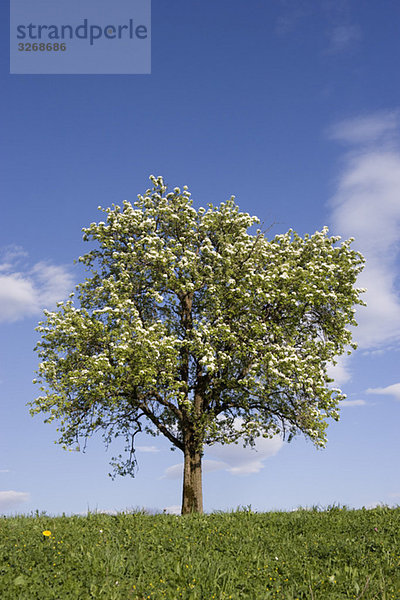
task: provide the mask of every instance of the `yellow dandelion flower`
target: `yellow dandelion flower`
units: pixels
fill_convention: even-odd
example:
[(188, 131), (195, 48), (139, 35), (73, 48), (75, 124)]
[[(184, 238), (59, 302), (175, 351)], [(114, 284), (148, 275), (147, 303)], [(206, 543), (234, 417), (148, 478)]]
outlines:
[(47, 530), (46, 530), (42, 532), (43, 535), (47, 537), (51, 536), (51, 531)]

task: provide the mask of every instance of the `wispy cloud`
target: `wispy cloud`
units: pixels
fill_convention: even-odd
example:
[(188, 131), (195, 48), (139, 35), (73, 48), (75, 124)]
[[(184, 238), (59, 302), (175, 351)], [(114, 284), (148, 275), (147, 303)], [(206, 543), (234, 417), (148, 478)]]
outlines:
[(333, 54), (341, 53), (348, 50), (353, 44), (361, 39), (361, 31), (359, 27), (355, 25), (345, 24), (341, 24), (330, 29), (328, 34), (329, 44), (327, 50), (328, 53)]
[[(271, 438), (258, 437), (255, 441), (255, 446), (243, 446), (243, 440), (236, 444), (213, 444), (205, 447), (205, 456), (211, 456), (211, 459), (205, 458), (202, 464), (204, 473), (210, 473), (213, 471), (226, 471), (232, 475), (249, 475), (253, 473), (259, 473), (264, 467), (264, 461), (273, 456), (281, 449), (284, 443), (281, 436), (276, 435)], [(179, 463), (167, 468), (164, 473), (162, 479), (181, 479), (183, 474), (183, 464)], [(238, 416), (234, 421), (233, 427), (238, 431), (241, 430), (243, 419)]]
[(12, 322), (38, 314), (45, 308), (50, 308), (58, 301), (64, 299), (73, 287), (73, 277), (66, 267), (41, 261), (30, 267), (27, 261), (27, 253), (21, 248), (17, 246), (10, 246), (3, 249), (0, 256), (0, 322)]
[(304, 20), (311, 12), (311, 7), (309, 6), (307, 1), (301, 0), (281, 0), (280, 3), (281, 7), (281, 11), (277, 18), (275, 26), (275, 30), (278, 35), (285, 35), (294, 31)]
[(398, 132), (400, 116), (400, 112), (397, 108), (396, 110), (384, 110), (371, 114), (363, 115), (348, 119), (343, 120), (333, 125), (327, 130), (328, 136), (332, 139), (337, 140), (346, 144), (372, 144), (383, 143), (387, 144), (396, 140)]
[(12, 274), (0, 275), (0, 321), (12, 322), (24, 317), (34, 315), (38, 310), (38, 300), (35, 288), (33, 282), (18, 273)]
[(156, 446), (152, 445), (153, 446), (136, 446), (135, 449), (140, 452), (147, 453), (157, 453), (160, 451)]
[(367, 288), (368, 292), (362, 296), (369, 306), (358, 308), (356, 318), (360, 326), (355, 331), (355, 338), (363, 349), (381, 348), (400, 341), (400, 296), (395, 284), (400, 272), (397, 260), (400, 238), (400, 184), (399, 115), (398, 111), (387, 111), (343, 121), (332, 127), (329, 133), (330, 137), (344, 142), (351, 146), (344, 158), (344, 166), (338, 180), (337, 191), (331, 203), (333, 229), (335, 234), (355, 238), (354, 248), (361, 251), (366, 259), (366, 265), (357, 282), (359, 286)]
[[(207, 473), (219, 470), (224, 470), (230, 467), (226, 462), (204, 459), (202, 462), (202, 472)], [(169, 479), (178, 480), (182, 479), (183, 475), (183, 463), (179, 463), (169, 467), (165, 470), (164, 474), (160, 479)]]
[(14, 244), (10, 244), (0, 250), (0, 272), (5, 271), (11, 269), (23, 259), (27, 257), (28, 253), (20, 246)]
[(386, 395), (394, 397), (395, 399), (400, 401), (400, 383), (396, 383), (385, 387), (369, 388), (366, 391), (367, 394), (384, 395)]
[(183, 474), (183, 463), (178, 463), (171, 466), (166, 469), (163, 475), (160, 479), (166, 479), (177, 480), (182, 478)]
[(351, 375), (349, 363), (350, 363), (350, 357), (346, 354), (336, 358), (337, 365), (330, 364), (327, 369), (327, 373), (330, 378), (334, 379), (333, 386), (340, 385), (344, 384), (351, 379)]
[(294, 34), (298, 31), (307, 30), (314, 25), (317, 17), (319, 24), (321, 47), (321, 52), (332, 55), (344, 53), (355, 46), (362, 38), (362, 31), (359, 25), (354, 22), (349, 8), (346, 4), (337, 0), (333, 2), (325, 1), (317, 4), (311, 0), (279, 0), (279, 11), (275, 23), (275, 32), (280, 36)]
[[(211, 455), (219, 460), (204, 459), (202, 463), (204, 473), (215, 471), (223, 470), (235, 475), (246, 475), (259, 472), (264, 466), (264, 461), (273, 456), (281, 449), (284, 443), (281, 436), (277, 435), (271, 438), (266, 438), (260, 437), (256, 439), (254, 447), (244, 447), (243, 443), (222, 445), (218, 443), (205, 447), (205, 455)], [(178, 463), (167, 468), (162, 478), (175, 479), (181, 479), (183, 475), (183, 463)], [(244, 420), (239, 417), (234, 420), (234, 428), (239, 431)]]
[(45, 262), (40, 262), (35, 264), (31, 271), (31, 275), (35, 283), (36, 292), (39, 300), (40, 309), (46, 306), (51, 306), (65, 297), (70, 292), (73, 285), (73, 279), (71, 274), (67, 268), (63, 266), (50, 264)]
[(216, 457), (228, 465), (225, 470), (234, 475), (247, 475), (257, 473), (263, 469), (265, 460), (275, 455), (282, 447), (284, 443), (280, 436), (275, 436), (272, 438), (257, 438), (254, 448), (233, 444), (226, 445), (216, 444), (207, 448), (207, 454)]
[(367, 404), (365, 400), (359, 399), (355, 400), (345, 400), (341, 401), (339, 406), (342, 407), (349, 407), (362, 406)]
[(19, 492), (12, 490), (7, 491), (0, 491), (0, 511), (6, 511), (12, 509), (20, 504), (29, 501), (29, 493), (25, 492)]

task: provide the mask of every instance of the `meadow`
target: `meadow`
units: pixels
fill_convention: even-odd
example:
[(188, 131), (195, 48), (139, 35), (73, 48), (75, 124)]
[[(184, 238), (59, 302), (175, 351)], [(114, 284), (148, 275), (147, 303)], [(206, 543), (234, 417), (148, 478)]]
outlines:
[(334, 506), (323, 510), (318, 508), (285, 512), (255, 513), (249, 507), (226, 513), (219, 512), (202, 515), (178, 516), (163, 514), (149, 515), (142, 511), (114, 515), (90, 513), (86, 516), (67, 516), (51, 517), (44, 514), (0, 518), (0, 600), (80, 600), (93, 599), (116, 600), (335, 600), (343, 599), (382, 600), (400, 600), (400, 508), (379, 507), (374, 509), (351, 510), (344, 507)]

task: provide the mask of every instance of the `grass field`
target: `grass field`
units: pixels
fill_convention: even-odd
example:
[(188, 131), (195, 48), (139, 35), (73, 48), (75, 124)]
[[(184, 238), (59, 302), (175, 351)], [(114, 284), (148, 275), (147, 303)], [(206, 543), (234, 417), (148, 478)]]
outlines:
[(358, 599), (367, 600), (400, 600), (400, 508), (381, 507), (370, 510), (353, 510), (337, 507), (289, 512), (253, 513), (249, 507), (235, 512), (179, 517), (171, 515), (147, 515), (141, 512), (112, 515), (94, 513), (83, 516), (48, 517), (44, 514), (0, 518), (0, 600), (83, 600), (90, 599), (119, 600), (267, 600), (271, 599), (298, 600)]

